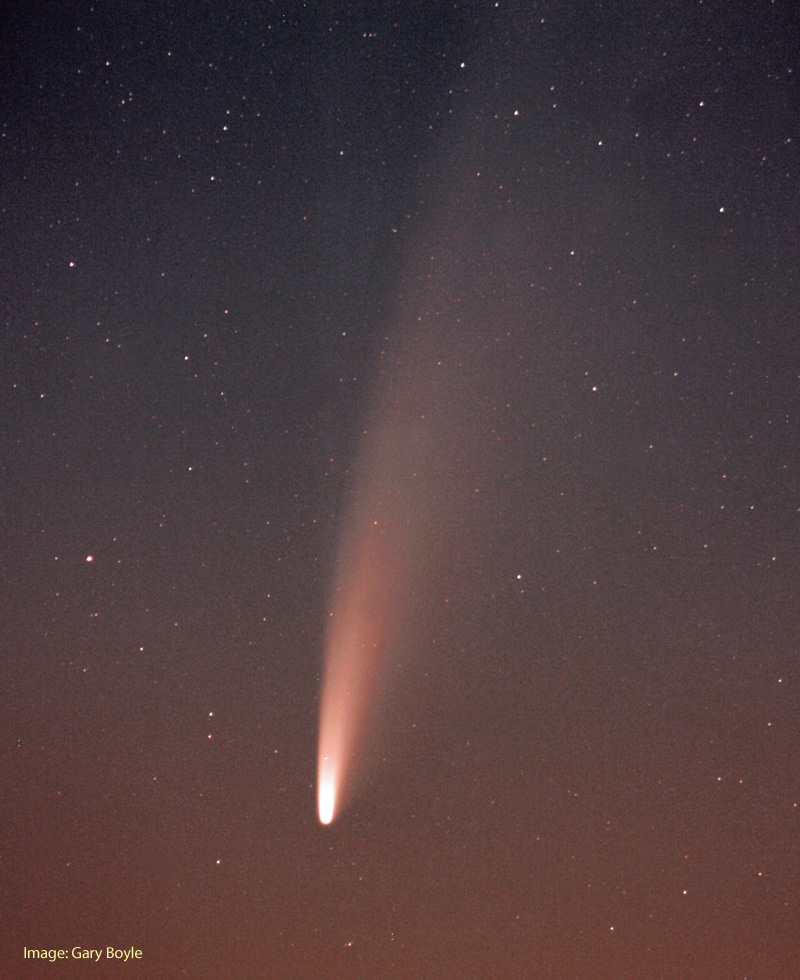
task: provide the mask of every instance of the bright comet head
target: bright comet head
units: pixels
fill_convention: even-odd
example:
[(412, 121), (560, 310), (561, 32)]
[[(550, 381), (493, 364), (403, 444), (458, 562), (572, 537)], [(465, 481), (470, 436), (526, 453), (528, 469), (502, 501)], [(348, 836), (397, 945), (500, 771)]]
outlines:
[(330, 824), (333, 820), (336, 788), (333, 768), (326, 756), (321, 762), (321, 768), (318, 789), (318, 812), (320, 822), (324, 825)]

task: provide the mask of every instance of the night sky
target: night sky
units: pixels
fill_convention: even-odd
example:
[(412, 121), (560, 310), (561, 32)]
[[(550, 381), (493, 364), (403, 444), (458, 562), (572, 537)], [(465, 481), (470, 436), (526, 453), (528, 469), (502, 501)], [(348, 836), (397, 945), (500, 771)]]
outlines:
[[(16, 0), (3, 11), (0, 63), (0, 776), (0, 976), (5, 980), (102, 980), (797, 980), (800, 943), (800, 8), (790, 0), (275, 2)], [(374, 617), (377, 672), (351, 796), (330, 827), (317, 820), (317, 750), (326, 639), (340, 601)], [(376, 512), (390, 519), (356, 602), (341, 584), (350, 541)], [(142, 950), (139, 961), (108, 962), (105, 947)], [(57, 964), (24, 957), (23, 949), (68, 951)], [(72, 948), (103, 950), (99, 963), (73, 959)]]

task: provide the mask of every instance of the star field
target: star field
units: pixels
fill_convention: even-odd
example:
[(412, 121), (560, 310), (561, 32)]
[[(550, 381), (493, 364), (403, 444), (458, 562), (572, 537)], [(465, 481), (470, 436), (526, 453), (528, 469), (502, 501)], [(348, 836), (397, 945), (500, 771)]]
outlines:
[[(82, 960), (25, 958), (22, 950), (140, 948), (141, 960), (93, 962), (92, 975), (251, 980), (299, 978), (615, 980), (794, 980), (800, 955), (800, 721), (797, 671), (800, 640), (800, 401), (798, 231), (800, 208), (800, 19), (792, 3), (448, 3), (78, 3), (67, 8), (40, 0), (11, 6), (1, 44), (0, 647), (2, 884), (0, 975), (15, 979), (86, 977)], [(408, 531), (394, 545), (409, 598), (386, 654), (387, 680), (352, 799), (329, 827), (317, 822), (315, 777), (324, 644), (347, 526), (370, 447), (390, 475)], [(374, 589), (400, 591), (389, 560)], [(375, 499), (377, 536), (393, 500)]]

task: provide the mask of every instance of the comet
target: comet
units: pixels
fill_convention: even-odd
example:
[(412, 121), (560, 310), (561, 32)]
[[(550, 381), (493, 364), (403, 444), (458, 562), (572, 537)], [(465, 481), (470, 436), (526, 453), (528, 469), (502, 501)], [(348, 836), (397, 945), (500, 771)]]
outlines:
[[(444, 221), (431, 221), (430, 238), (415, 243), (398, 286), (392, 318), (397, 327), (381, 354), (361, 444), (353, 463), (354, 484), (344, 516), (324, 642), (317, 768), (317, 813), (322, 824), (333, 824), (352, 798), (379, 740), (391, 734), (390, 707), (401, 681), (425, 646), (423, 611), (430, 599), (439, 561), (450, 562), (464, 515), (472, 512), (475, 491), (468, 492), (469, 474), (476, 461), (476, 432), (482, 421), (477, 406), (490, 405), (495, 394), (508, 386), (485, 329), (486, 299), (474, 276), (470, 250), (453, 249), (453, 243), (470, 241), (478, 235), (469, 225), (473, 211), (464, 205), (469, 196), (456, 195), (454, 207), (444, 209)], [(499, 316), (492, 291), (491, 322)], [(465, 187), (472, 188), (471, 169)], [(493, 388), (493, 369), (499, 379)]]
[(534, 322), (539, 309), (530, 306), (529, 270), (519, 270), (516, 221), (485, 222), (487, 182), (475, 180), (485, 166), (485, 142), (482, 136), (474, 145), (472, 123), (464, 138), (454, 133), (453, 152), (429, 187), (429, 216), (409, 242), (388, 313), (391, 324), (375, 375), (361, 443), (351, 468), (355, 480), (343, 518), (338, 557), (330, 593), (323, 653), (317, 768), (317, 807), (320, 824), (332, 825), (351, 801), (378, 745), (391, 731), (400, 680), (426, 648), (426, 625), (436, 616), (438, 590), (457, 565), (461, 542), (473, 545), (477, 532), (486, 541), (502, 505), (487, 513), (486, 504), (496, 483), (496, 461), (512, 448), (505, 435), (520, 355), (507, 359), (515, 337), (504, 321)]

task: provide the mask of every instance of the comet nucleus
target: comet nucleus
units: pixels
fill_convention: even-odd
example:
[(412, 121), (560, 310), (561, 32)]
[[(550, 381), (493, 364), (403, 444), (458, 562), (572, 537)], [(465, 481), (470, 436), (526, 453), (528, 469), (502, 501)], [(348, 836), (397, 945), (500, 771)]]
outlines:
[(320, 762), (320, 769), (318, 795), (318, 813), (320, 822), (326, 825), (332, 822), (335, 805), (335, 763), (325, 756)]

